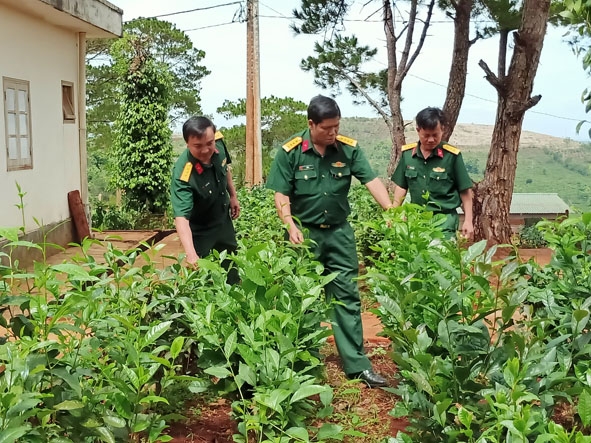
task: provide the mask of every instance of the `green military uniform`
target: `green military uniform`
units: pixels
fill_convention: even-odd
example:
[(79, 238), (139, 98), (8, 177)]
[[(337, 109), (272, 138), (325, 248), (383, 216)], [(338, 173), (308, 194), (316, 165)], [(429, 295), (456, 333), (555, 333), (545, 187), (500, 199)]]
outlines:
[[(406, 145), (402, 147), (402, 155), (399, 163), (391, 179), (398, 186), (409, 191), (413, 203), (424, 205), (426, 209), (435, 213), (446, 214), (447, 218), (442, 228), (447, 237), (455, 237), (459, 224), (459, 219), (456, 209), (462, 205), (460, 193), (472, 187), (472, 181), (467, 172), (459, 149), (446, 143), (442, 142), (434, 149), (429, 157), (425, 159), (421, 151), (420, 142)], [(425, 199), (425, 194), (429, 195)]]
[[(189, 220), (196, 252), (201, 257), (207, 256), (212, 250), (233, 252), (237, 249), (236, 235), (229, 211), (229, 195), (227, 187), (227, 179), (228, 165), (232, 163), (221, 133), (218, 130), (215, 135), (216, 143), (216, 149), (209, 165), (205, 165), (191, 155), (188, 148), (178, 158), (173, 168), (171, 187), (171, 200), (174, 217), (184, 217)], [(229, 284), (238, 281), (234, 269), (228, 279)]]
[(327, 295), (342, 303), (335, 306), (333, 314), (333, 331), (337, 347), (343, 363), (344, 372), (349, 375), (356, 374), (372, 367), (364, 352), (360, 299), (357, 284), (354, 280), (358, 275), (358, 264), (354, 232), (347, 220), (350, 210), (348, 194), (353, 176), (365, 184), (376, 178), (362, 150), (358, 148), (355, 140), (339, 135), (334, 146), (328, 146), (324, 156), (317, 154), (307, 129), (291, 138), (278, 152), (273, 163), (267, 183), (267, 187), (290, 197), (291, 214), (307, 228), (311, 239), (316, 243), (314, 252), (316, 257), (324, 265), (326, 274), (337, 272), (337, 277), (325, 287)]

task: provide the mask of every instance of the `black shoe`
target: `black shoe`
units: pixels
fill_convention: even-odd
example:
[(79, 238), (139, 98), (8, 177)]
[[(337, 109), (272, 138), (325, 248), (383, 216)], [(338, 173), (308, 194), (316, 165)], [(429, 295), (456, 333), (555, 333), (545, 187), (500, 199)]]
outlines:
[(349, 378), (354, 379), (358, 379), (366, 383), (370, 388), (387, 386), (388, 382), (384, 377), (376, 373), (372, 369), (368, 369), (358, 373), (349, 375)]

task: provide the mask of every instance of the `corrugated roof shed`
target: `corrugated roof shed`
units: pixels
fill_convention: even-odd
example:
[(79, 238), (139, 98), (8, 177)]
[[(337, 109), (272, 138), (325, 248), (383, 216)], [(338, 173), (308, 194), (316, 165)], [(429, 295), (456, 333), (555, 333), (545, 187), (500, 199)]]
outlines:
[(514, 193), (512, 199), (510, 210), (510, 214), (563, 214), (567, 211), (569, 211), (569, 206), (555, 193)]
[[(569, 207), (556, 193), (513, 193), (510, 211), (510, 215), (519, 215), (536, 214), (540, 215), (549, 214), (564, 214), (571, 209)], [(463, 214), (463, 210), (460, 206), (457, 210), (458, 214)]]

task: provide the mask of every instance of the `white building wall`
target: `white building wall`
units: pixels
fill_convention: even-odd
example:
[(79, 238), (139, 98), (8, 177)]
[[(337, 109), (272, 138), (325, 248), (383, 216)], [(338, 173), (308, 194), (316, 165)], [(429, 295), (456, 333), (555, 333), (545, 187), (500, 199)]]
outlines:
[(0, 85), (3, 77), (29, 81), (30, 90), (32, 151), (33, 169), (7, 171), (7, 163), (4, 109), (4, 98), (0, 102), (0, 226), (22, 226), (21, 212), (15, 206), (19, 201), (15, 182), (18, 182), (25, 193), (25, 225), (27, 233), (38, 228), (32, 218), (38, 219), (44, 225), (61, 221), (70, 218), (67, 196), (68, 191), (80, 189), (80, 160), (78, 134), (78, 117), (75, 123), (63, 123), (61, 86), (64, 81), (74, 83), (74, 101), (78, 90), (78, 59), (77, 34), (52, 25), (0, 5)]

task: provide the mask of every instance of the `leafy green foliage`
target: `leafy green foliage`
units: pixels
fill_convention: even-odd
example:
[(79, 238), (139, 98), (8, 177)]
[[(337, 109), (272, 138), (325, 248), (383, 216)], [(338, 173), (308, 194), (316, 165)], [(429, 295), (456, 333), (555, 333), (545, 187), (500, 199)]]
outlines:
[[(282, 142), (295, 133), (301, 131), (307, 127), (307, 120), (305, 112), (307, 108), (306, 104), (288, 97), (282, 98), (271, 96), (261, 98), (261, 125), (263, 176), (265, 178), (269, 172), (273, 154), (273, 149), (278, 147)], [(246, 145), (246, 125), (242, 123), (229, 128), (221, 128), (233, 159), (232, 172), (238, 188), (244, 183), (244, 172)], [(246, 103), (244, 98), (234, 102), (226, 100), (216, 111), (227, 119), (237, 119), (244, 120), (246, 116)]]
[(113, 184), (124, 191), (125, 206), (137, 210), (146, 210), (154, 213), (163, 212), (168, 203), (169, 176), (172, 159), (171, 131), (167, 120), (171, 82), (170, 77), (165, 69), (150, 55), (146, 53), (140, 42), (135, 39), (123, 39), (114, 45), (115, 68), (125, 79), (122, 88), (122, 99), (121, 110), (115, 125), (116, 136), (114, 150), (116, 165)]
[[(112, 149), (115, 137), (113, 131), (115, 121), (121, 110), (120, 98), (126, 75), (115, 67), (115, 52), (122, 50), (119, 40), (88, 40), (87, 47), (87, 110), (90, 195), (107, 194), (110, 183), (103, 178), (114, 175), (114, 167)], [(168, 73), (170, 80), (170, 88), (166, 105), (168, 121), (172, 123), (188, 116), (201, 113), (200, 100), (200, 80), (210, 73), (201, 63), (206, 53), (194, 47), (190, 37), (172, 23), (152, 18), (137, 18), (124, 24), (124, 40), (131, 39), (141, 42), (145, 54), (157, 62), (159, 68)], [(118, 55), (129, 60), (132, 56), (128, 49)]]
[(321, 43), (316, 42), (314, 49), (316, 56), (309, 56), (301, 62), (301, 66), (304, 71), (314, 73), (316, 84), (325, 89), (333, 89), (339, 93), (343, 79), (349, 80), (346, 83), (348, 91), (354, 96), (361, 96), (361, 90), (366, 91), (376, 90), (382, 96), (382, 106), (386, 106), (387, 76), (387, 70), (382, 70), (376, 73), (366, 73), (362, 71), (364, 63), (371, 61), (377, 52), (377, 49), (359, 45), (358, 39), (354, 36), (349, 37), (338, 35), (332, 40)]
[[(0, 267), (0, 324), (11, 336), (0, 347), (0, 437), (5, 441), (84, 443), (88, 441), (118, 442), (129, 441), (170, 441), (164, 432), (169, 422), (180, 417), (170, 405), (177, 403), (178, 384), (183, 384), (192, 394), (226, 395), (232, 402), (240, 432), (235, 441), (247, 441), (249, 434), (266, 441), (290, 436), (309, 440), (306, 420), (316, 412), (316, 394), (326, 411), (332, 399), (332, 388), (322, 383), (323, 367), (319, 349), (331, 332), (320, 324), (329, 320), (323, 288), (334, 276), (324, 275), (322, 266), (313, 260), (308, 245), (293, 246), (283, 239), (283, 230), (274, 213), (272, 191), (256, 188), (241, 191), (243, 201), (250, 199), (253, 206), (258, 202), (259, 210), (245, 219), (237, 255), (215, 254), (200, 260), (198, 270), (186, 268), (180, 259), (165, 269), (158, 269), (148, 246), (121, 252), (109, 242), (99, 264), (89, 252), (98, 242), (87, 238), (71, 262), (54, 265), (39, 263), (28, 273), (11, 266)], [(222, 264), (228, 257), (238, 269), (242, 282), (235, 286), (226, 285), (227, 273)], [(326, 426), (311, 431), (324, 438), (341, 435), (344, 431)], [(0, 234), (9, 241), (8, 247), (19, 245), (18, 230), (3, 229)]]
[(549, 244), (556, 252), (551, 266), (541, 269), (533, 263), (520, 264), (512, 257), (494, 262), (495, 248), (486, 251), (484, 241), (461, 250), (454, 242), (442, 241), (435, 221), (420, 207), (405, 205), (383, 215), (384, 221), (367, 224), (382, 238), (372, 247), (376, 251), (366, 277), (380, 305), (375, 311), (381, 318), (385, 334), (393, 340), (394, 358), (400, 369), (401, 383), (393, 391), (403, 399), (392, 413), (398, 416), (408, 416), (412, 426), (408, 431), (417, 442), (583, 441), (581, 432), (571, 431), (572, 439), (556, 440), (565, 430), (551, 421), (553, 407), (558, 403), (582, 395), (579, 417), (587, 419), (585, 390), (589, 387), (589, 366), (585, 356), (591, 340), (587, 327), (590, 318), (591, 288), (588, 266), (591, 214), (557, 223), (538, 224)]
[(520, 230), (519, 235), (519, 246), (525, 248), (536, 248), (545, 247), (547, 243), (546, 242), (541, 232), (535, 226), (530, 226), (524, 227)]

